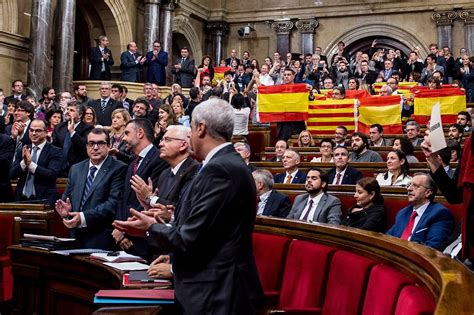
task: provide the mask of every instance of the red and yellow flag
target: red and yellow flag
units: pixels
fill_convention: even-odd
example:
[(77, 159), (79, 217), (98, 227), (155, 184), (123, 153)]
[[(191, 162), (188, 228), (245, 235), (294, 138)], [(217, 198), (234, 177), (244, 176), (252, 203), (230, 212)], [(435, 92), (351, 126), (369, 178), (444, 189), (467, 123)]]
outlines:
[(227, 70), (228, 71), (232, 70), (232, 67), (214, 67), (214, 74), (213, 83), (217, 82), (219, 80), (223, 80), (224, 78), (224, 74)]
[(347, 99), (339, 100), (329, 99), (325, 100), (321, 99), (317, 99), (309, 103), (309, 115), (307, 123), (307, 127), (313, 135), (333, 135), (337, 126), (342, 125), (346, 127), (351, 134), (355, 129), (354, 109), (355, 99)]
[[(416, 82), (399, 82), (398, 84), (398, 88), (397, 90), (399, 94), (409, 95), (411, 93), (411, 89), (417, 86), (418, 83)], [(379, 95), (380, 94), (380, 90), (382, 86), (387, 85), (387, 83), (385, 82), (375, 82), (374, 85), (374, 91), (376, 95)]]
[(367, 134), (369, 134), (370, 125), (377, 123), (382, 125), (385, 134), (402, 134), (402, 128), (400, 106), (400, 96), (396, 95), (394, 96), (386, 96), (372, 97), (361, 99), (360, 100), (358, 123), (358, 131)]
[(445, 124), (455, 123), (457, 118), (457, 113), (466, 110), (466, 96), (464, 91), (458, 88), (445, 88), (447, 89), (431, 90), (420, 90), (415, 94), (414, 105), (414, 115), (415, 121), (422, 124), (426, 124), (429, 120), (431, 116), (432, 107), (438, 102), (440, 102), (442, 123)]
[(258, 106), (259, 122), (274, 122), (297, 121), (305, 121), (308, 117), (308, 91), (305, 84), (281, 84), (283, 85), (265, 86), (258, 87)]

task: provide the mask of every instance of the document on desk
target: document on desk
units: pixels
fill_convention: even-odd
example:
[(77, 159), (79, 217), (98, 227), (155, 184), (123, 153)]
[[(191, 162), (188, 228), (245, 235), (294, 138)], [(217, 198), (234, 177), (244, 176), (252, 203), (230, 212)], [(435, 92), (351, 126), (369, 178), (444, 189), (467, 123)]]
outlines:
[(149, 265), (138, 262), (131, 262), (113, 263), (105, 262), (104, 265), (123, 271), (142, 270), (147, 270), (149, 267)]
[(119, 251), (121, 252), (98, 253), (93, 253), (89, 256), (92, 258), (103, 261), (110, 262), (118, 263), (123, 262), (141, 262), (146, 263), (146, 260), (138, 256), (133, 255), (129, 254), (124, 251)]

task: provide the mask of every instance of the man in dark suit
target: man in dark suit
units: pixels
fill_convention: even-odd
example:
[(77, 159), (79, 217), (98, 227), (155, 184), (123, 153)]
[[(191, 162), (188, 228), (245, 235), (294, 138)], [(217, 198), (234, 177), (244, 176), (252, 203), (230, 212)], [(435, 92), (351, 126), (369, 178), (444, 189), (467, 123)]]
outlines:
[(13, 179), (18, 179), (15, 201), (28, 200), (47, 200), (52, 207), (57, 198), (56, 184), (56, 180), (62, 169), (63, 158), (61, 149), (52, 145), (46, 141), (47, 129), (44, 121), (40, 120), (32, 120), (30, 127), (30, 131), (29, 135), (32, 143), (31, 145), (26, 145), (18, 149), (13, 167), (10, 171), (10, 177)]
[(15, 150), (15, 141), (10, 137), (4, 134), (0, 134), (0, 202), (10, 202), (13, 198), (13, 194), (9, 174)]
[(72, 101), (68, 103), (65, 115), (67, 120), (58, 125), (54, 130), (52, 136), (52, 144), (57, 147), (62, 148), (63, 164), (63, 168), (62, 175), (67, 175), (70, 167), (71, 166), (88, 158), (86, 146), (87, 138), (88, 133), (93, 129), (93, 127), (82, 122), (82, 117), (85, 112), (85, 106)]
[(355, 185), (357, 181), (363, 177), (361, 172), (349, 165), (349, 155), (348, 151), (346, 147), (336, 147), (334, 150), (334, 159), (335, 167), (328, 171), (328, 183), (335, 185)]
[(108, 134), (104, 129), (94, 128), (87, 137), (87, 151), (90, 158), (72, 166), (68, 178), (68, 183), (62, 198), (56, 202), (56, 211), (62, 216), (64, 225), (69, 228), (73, 237), (77, 239), (83, 248), (95, 248), (107, 250), (113, 249), (113, 243), (111, 234), (112, 228), (111, 224), (115, 218), (116, 210), (119, 205), (120, 197), (123, 192), (123, 187), (126, 164), (108, 156), (109, 145), (110, 141)]
[(16, 104), (14, 114), (14, 122), (12, 125), (8, 125), (5, 129), (5, 134), (9, 136), (15, 140), (15, 151), (24, 146), (31, 144), (29, 133), (30, 124), (34, 114), (34, 106), (30, 102), (26, 101), (21, 101)]
[(275, 156), (272, 157), (270, 161), (275, 162), (282, 162), (284, 152), (288, 149), (288, 145), (286, 141), (279, 139), (275, 144)]
[(430, 175), (422, 173), (417, 173), (412, 179), (411, 184), (407, 187), (408, 193), (409, 206), (404, 208), (398, 212), (395, 223), (387, 232), (387, 234), (406, 240), (413, 241), (439, 250), (443, 250), (443, 244), (445, 245), (453, 230), (454, 224), (453, 216), (450, 211), (442, 205), (433, 201), (437, 191), (437, 187)]
[(98, 39), (99, 46), (91, 48), (89, 56), (89, 61), (91, 66), (90, 71), (89, 80), (111, 80), (111, 75), (110, 68), (114, 63), (111, 50), (107, 48), (109, 42), (107, 36), (101, 35)]
[(166, 85), (166, 67), (168, 63), (168, 53), (161, 50), (161, 41), (154, 41), (153, 46), (153, 50), (146, 54), (146, 60), (144, 64), (146, 66), (148, 66), (147, 75), (147, 82), (152, 83), (156, 83), (161, 86)]
[(250, 146), (246, 143), (242, 142), (235, 142), (234, 145), (235, 150), (240, 154), (245, 163), (248, 167), (251, 173), (257, 169), (254, 165), (250, 164), (250, 160), (251, 152)]
[(26, 95), (23, 94), (24, 86), (23, 82), (20, 80), (14, 80), (11, 85), (12, 93), (13, 94), (5, 98), (3, 104), (7, 105), (11, 99), (16, 99), (19, 101), (25, 100), (26, 99)]
[(316, 222), (334, 224), (340, 224), (342, 212), (341, 211), (341, 201), (337, 198), (327, 193), (328, 179), (327, 173), (320, 169), (312, 168), (308, 172), (306, 178), (306, 183), (305, 188), (307, 193), (297, 196), (294, 201), (293, 205), (287, 218), (292, 219), (301, 220), (305, 222)]
[(195, 69), (195, 61), (189, 56), (189, 52), (187, 47), (183, 47), (181, 50), (181, 58), (177, 59), (171, 71), (174, 76), (174, 82), (179, 84), (183, 88), (191, 88), (194, 77)]
[(115, 221), (114, 226), (142, 235), (146, 229), (148, 241), (162, 249), (167, 249), (172, 252), (172, 267), (177, 308), (180, 313), (201, 314), (211, 309), (214, 314), (255, 314), (263, 302), (263, 295), (252, 250), (252, 234), (256, 211), (256, 191), (252, 176), (243, 161), (230, 142), (232, 137), (234, 116), (232, 107), (225, 101), (218, 99), (210, 99), (196, 107), (193, 113), (191, 141), (194, 153), (198, 159), (203, 160), (202, 167), (179, 201), (175, 212), (176, 220), (171, 226), (160, 224), (152, 217), (136, 211), (132, 211), (135, 221)]
[(96, 114), (97, 122), (98, 125), (107, 126), (111, 126), (112, 120), (111, 114), (115, 109), (119, 108), (123, 108), (123, 104), (112, 99), (111, 96), (112, 85), (107, 82), (103, 82), (100, 86), (100, 99), (95, 100), (89, 102), (89, 106), (93, 108)]
[(284, 169), (285, 169), (285, 173), (279, 173), (274, 176), (274, 183), (295, 184), (304, 184), (306, 181), (306, 174), (302, 171), (297, 168), (300, 163), (300, 155), (295, 151), (291, 149), (288, 149), (284, 152), (282, 161)]
[(262, 169), (257, 169), (252, 173), (255, 183), (257, 191), (257, 215), (273, 216), (277, 217), (286, 218), (290, 212), (291, 206), (291, 202), (288, 196), (280, 193), (273, 189), (273, 185), (274, 183), (272, 174), (268, 170)]
[(127, 46), (127, 51), (122, 52), (120, 59), (121, 61), (120, 68), (122, 72), (121, 75), (121, 81), (132, 82), (139, 82), (139, 77), (140, 69), (144, 62), (145, 62), (145, 58), (137, 53), (137, 46), (135, 42), (130, 42)]
[(231, 52), (231, 56), (229, 58), (225, 59), (225, 63), (227, 67), (231, 66), (233, 60), (235, 60), (237, 63), (237, 65), (240, 65), (240, 59), (237, 58), (237, 51), (234, 49), (232, 49)]

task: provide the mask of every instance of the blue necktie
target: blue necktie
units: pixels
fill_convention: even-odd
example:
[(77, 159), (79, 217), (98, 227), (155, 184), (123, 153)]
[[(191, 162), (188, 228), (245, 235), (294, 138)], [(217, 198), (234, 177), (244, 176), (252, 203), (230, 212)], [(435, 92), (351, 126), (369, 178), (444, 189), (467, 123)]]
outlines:
[[(28, 172), (24, 192), (24, 196), (28, 198), (29, 198), (33, 195), (34, 187), (34, 174)], [(37, 152), (39, 148), (40, 147), (34, 146), (33, 149), (32, 159), (32, 163), (36, 163), (37, 161)]]
[(106, 107), (107, 103), (106, 100), (102, 100), (101, 107), (102, 112), (104, 115)]
[(89, 174), (86, 180), (86, 183), (82, 198), (80, 207), (80, 211), (82, 211), (84, 205), (91, 188), (94, 180), (95, 172), (97, 171), (97, 167), (93, 166), (91, 166), (89, 172)]

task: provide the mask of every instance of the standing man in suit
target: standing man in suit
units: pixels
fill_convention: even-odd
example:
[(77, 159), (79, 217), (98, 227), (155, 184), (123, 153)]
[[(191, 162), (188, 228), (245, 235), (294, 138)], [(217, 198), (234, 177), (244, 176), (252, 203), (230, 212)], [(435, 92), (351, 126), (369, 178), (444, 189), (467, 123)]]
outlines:
[(306, 174), (302, 171), (297, 168), (300, 163), (300, 155), (295, 151), (291, 149), (288, 149), (284, 151), (282, 162), (284, 170), (285, 168), (285, 173), (281, 173), (274, 175), (274, 183), (295, 184), (304, 184), (306, 181)]
[(451, 234), (454, 226), (454, 221), (453, 216), (450, 211), (442, 205), (433, 201), (437, 192), (437, 186), (429, 174), (421, 173), (417, 173), (412, 179), (411, 184), (407, 187), (409, 206), (404, 208), (398, 212), (395, 223), (387, 232), (387, 234), (406, 240), (416, 242), (439, 250), (443, 250), (443, 248)]
[(54, 130), (52, 136), (52, 144), (57, 147), (62, 148), (63, 164), (63, 168), (62, 175), (67, 175), (71, 166), (88, 158), (88, 155), (86, 147), (88, 133), (93, 129), (93, 127), (82, 122), (82, 118), (85, 112), (85, 106), (77, 103), (74, 101), (70, 101), (67, 105), (65, 116), (66, 120), (58, 125)]
[(232, 49), (231, 52), (231, 56), (229, 58), (225, 59), (225, 65), (228, 67), (232, 65), (232, 61), (235, 60), (238, 66), (239, 64), (240, 66), (240, 59), (237, 58), (237, 51), (234, 49)]
[(100, 99), (89, 102), (89, 106), (93, 108), (96, 114), (97, 122), (98, 125), (107, 126), (111, 126), (112, 120), (111, 114), (115, 109), (120, 108), (124, 108), (120, 101), (119, 103), (111, 98), (112, 86), (109, 82), (102, 82), (100, 86)]
[(120, 197), (123, 192), (123, 187), (126, 164), (108, 156), (109, 145), (110, 141), (108, 133), (104, 129), (94, 128), (87, 136), (87, 151), (89, 159), (72, 166), (68, 178), (68, 183), (62, 198), (57, 201), (55, 206), (56, 210), (62, 217), (64, 225), (69, 228), (72, 236), (77, 239), (83, 248), (95, 248), (109, 250), (113, 248), (111, 233), (113, 220), (120, 202)]
[(30, 102), (26, 101), (21, 101), (15, 106), (14, 117), (14, 122), (12, 125), (8, 125), (5, 130), (5, 134), (10, 136), (14, 139), (16, 143), (16, 147), (15, 151), (20, 148), (24, 145), (28, 145), (32, 143), (29, 136), (29, 131), (31, 120), (34, 114), (34, 106)]
[(161, 50), (161, 41), (154, 41), (153, 46), (153, 50), (146, 54), (146, 60), (144, 65), (148, 66), (147, 75), (147, 82), (151, 83), (155, 83), (161, 86), (166, 85), (166, 67), (168, 63), (168, 53)]
[(15, 201), (28, 200), (48, 200), (52, 207), (57, 198), (56, 184), (56, 180), (62, 169), (63, 158), (61, 149), (52, 145), (46, 141), (47, 131), (45, 122), (41, 120), (32, 120), (29, 135), (32, 145), (25, 145), (16, 152), (16, 158), (10, 173), (11, 179), (18, 179)]
[(115, 221), (114, 226), (142, 235), (147, 231), (147, 240), (161, 249), (168, 249), (173, 255), (172, 265), (176, 302), (179, 312), (183, 314), (201, 314), (211, 310), (215, 314), (256, 314), (263, 302), (263, 293), (256, 268), (255, 259), (252, 252), (252, 234), (256, 211), (256, 191), (252, 176), (231, 142), (234, 123), (234, 115), (232, 107), (225, 101), (213, 98), (197, 106), (193, 112), (191, 141), (195, 156), (203, 161), (201, 169), (181, 197), (175, 213), (176, 219), (171, 226), (158, 223), (154, 218), (133, 210), (134, 221)]
[(114, 63), (111, 50), (107, 47), (109, 43), (108, 37), (101, 35), (98, 39), (98, 46), (90, 49), (89, 60), (91, 66), (90, 71), (89, 80), (111, 80), (111, 75), (110, 68)]
[(320, 169), (316, 168), (310, 168), (306, 177), (306, 183), (305, 188), (307, 193), (296, 197), (291, 210), (287, 218), (299, 220), (306, 222), (316, 222), (334, 224), (340, 224), (342, 215), (341, 208), (341, 201), (337, 198), (327, 193), (328, 179), (327, 173)]
[(359, 179), (363, 177), (361, 172), (349, 165), (349, 153), (347, 147), (336, 147), (334, 150), (334, 159), (335, 167), (328, 171), (328, 182), (333, 185), (355, 185)]
[(174, 82), (179, 84), (183, 88), (191, 88), (194, 77), (195, 69), (195, 61), (189, 55), (189, 51), (187, 47), (183, 47), (181, 50), (181, 58), (177, 59), (173, 67), (171, 72), (175, 77)]
[(252, 173), (255, 183), (257, 191), (257, 215), (273, 216), (277, 217), (286, 218), (290, 212), (291, 206), (291, 202), (289, 197), (274, 190), (273, 191), (273, 186), (274, 182), (272, 174), (268, 170), (262, 169), (257, 169)]
[(26, 95), (23, 94), (24, 86), (23, 82), (20, 80), (14, 80), (11, 85), (12, 93), (13, 94), (5, 98), (3, 103), (6, 105), (8, 104), (10, 100), (15, 99), (16, 99), (19, 101), (21, 101), (26, 99)]
[(0, 202), (9, 202), (13, 199), (13, 195), (11, 183), (9, 174), (12, 163), (15, 150), (15, 141), (10, 137), (4, 134), (0, 134)]
[(145, 58), (137, 53), (137, 46), (135, 42), (130, 42), (127, 46), (127, 51), (122, 52), (120, 59), (121, 61), (120, 68), (122, 72), (121, 75), (121, 81), (132, 82), (139, 82), (139, 75), (140, 69), (144, 62), (145, 62)]

